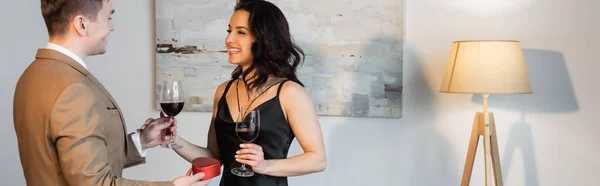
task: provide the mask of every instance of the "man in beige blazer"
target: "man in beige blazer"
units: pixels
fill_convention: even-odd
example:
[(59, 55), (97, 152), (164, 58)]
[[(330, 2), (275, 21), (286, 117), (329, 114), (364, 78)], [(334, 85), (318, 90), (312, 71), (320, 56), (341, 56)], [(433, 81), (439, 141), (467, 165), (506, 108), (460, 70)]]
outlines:
[(18, 140), (19, 153), (27, 185), (41, 186), (50, 185), (112, 185), (207, 185), (209, 181), (199, 181), (204, 175), (182, 176), (171, 181), (155, 182), (131, 180), (122, 178), (122, 169), (140, 164), (145, 162), (145, 149), (168, 143), (169, 136), (161, 137), (162, 130), (176, 131), (171, 118), (148, 119), (148, 129), (140, 132), (127, 134), (123, 116), (118, 105), (110, 94), (94, 76), (87, 70), (84, 60), (89, 56), (103, 54), (106, 50), (106, 38), (114, 28), (110, 19), (114, 11), (110, 0), (41, 0), (42, 12), (51, 39), (46, 47), (38, 50), (35, 61), (24, 71), (17, 84), (14, 98), (13, 115), (14, 125)]

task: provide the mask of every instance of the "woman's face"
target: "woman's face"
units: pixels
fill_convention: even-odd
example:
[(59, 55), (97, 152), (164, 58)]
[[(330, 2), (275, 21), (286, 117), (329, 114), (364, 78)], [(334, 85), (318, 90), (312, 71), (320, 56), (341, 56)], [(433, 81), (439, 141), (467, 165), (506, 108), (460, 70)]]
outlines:
[(232, 15), (227, 30), (228, 34), (225, 40), (225, 43), (227, 50), (229, 58), (228, 59), (229, 63), (239, 65), (246, 68), (252, 64), (252, 56), (251, 47), (255, 39), (250, 32), (250, 28), (248, 23), (250, 12), (243, 10), (238, 10)]

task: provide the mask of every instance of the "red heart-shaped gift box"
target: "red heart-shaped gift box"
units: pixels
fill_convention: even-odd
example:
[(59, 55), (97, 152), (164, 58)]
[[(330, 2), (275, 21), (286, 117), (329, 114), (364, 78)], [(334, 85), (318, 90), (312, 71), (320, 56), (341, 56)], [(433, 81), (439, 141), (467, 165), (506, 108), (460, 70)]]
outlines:
[(221, 165), (220, 161), (212, 158), (204, 157), (197, 157), (199, 158), (195, 158), (192, 162), (192, 168), (189, 169), (186, 175), (196, 174), (201, 172), (205, 174), (205, 176), (200, 180), (207, 180), (215, 177), (220, 175), (221, 171), (220, 170)]

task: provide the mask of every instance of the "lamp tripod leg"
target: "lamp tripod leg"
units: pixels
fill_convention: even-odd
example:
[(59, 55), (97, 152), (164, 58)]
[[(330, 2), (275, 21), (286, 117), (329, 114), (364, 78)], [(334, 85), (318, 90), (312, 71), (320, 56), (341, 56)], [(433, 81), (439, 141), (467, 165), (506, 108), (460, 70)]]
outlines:
[(489, 113), (489, 122), (491, 145), (491, 154), (493, 167), (494, 177), (496, 185), (497, 186), (503, 186), (503, 180), (501, 168), (500, 159), (498, 148), (498, 142), (496, 132), (494, 117), (493, 113)]
[(502, 176), (498, 146), (495, 127), (494, 117), (493, 113), (487, 113), (488, 117), (488, 124), (486, 128), (486, 121), (485, 114), (481, 112), (477, 112), (475, 116), (466, 158), (461, 182), (461, 186), (466, 186), (470, 185), (471, 176), (480, 135), (484, 140), (484, 151), (486, 174), (486, 185), (492, 184), (489, 180), (492, 176), (489, 170), (493, 171), (493, 176), (496, 186), (503, 186)]
[(490, 140), (491, 140), (490, 130), (489, 123), (489, 113), (483, 113), (484, 117), (484, 125), (485, 131), (483, 137), (484, 135), (484, 150), (485, 170), (485, 184), (486, 186), (490, 186), (491, 182), (490, 180), (491, 178), (491, 174), (490, 172), (492, 168), (492, 164), (491, 161), (492, 161), (491, 144)]
[(483, 130), (482, 125), (483, 118), (481, 113), (476, 113), (473, 124), (472, 129), (471, 135), (464, 167), (461, 183), (461, 186), (468, 186), (470, 183), (472, 172), (475, 157), (479, 140), (479, 135), (483, 135), (482, 128)]

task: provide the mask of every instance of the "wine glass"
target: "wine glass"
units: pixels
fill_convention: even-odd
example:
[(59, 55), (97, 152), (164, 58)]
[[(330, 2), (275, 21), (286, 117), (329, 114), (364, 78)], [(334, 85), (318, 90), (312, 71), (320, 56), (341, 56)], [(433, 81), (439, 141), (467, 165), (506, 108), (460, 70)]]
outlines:
[[(159, 101), (162, 109), (165, 114), (172, 118), (179, 114), (182, 110), (184, 106), (184, 100), (183, 87), (181, 81), (177, 80), (168, 80), (164, 81), (161, 89)], [(174, 140), (173, 135), (169, 128), (165, 129), (167, 135), (171, 136), (169, 144), (162, 146), (165, 148), (181, 148), (181, 145), (175, 144)]]
[[(243, 120), (243, 112), (238, 113), (238, 120), (236, 123), (236, 134), (240, 140), (244, 143), (252, 143), (257, 137), (259, 133), (260, 129), (260, 111), (256, 108), (250, 111), (247, 116)], [(243, 163), (241, 167), (233, 168), (231, 171), (233, 174), (242, 177), (250, 177), (254, 175), (254, 173), (251, 168), (247, 168)]]

